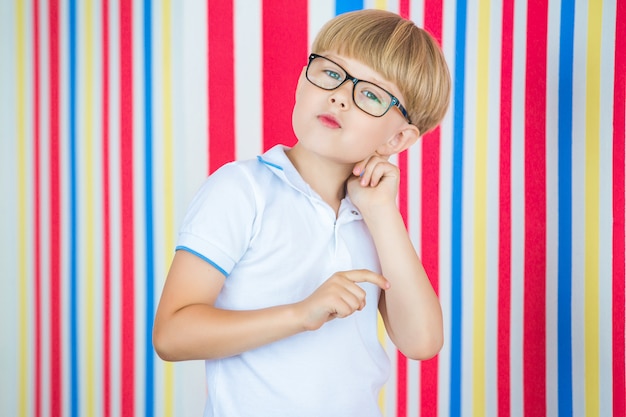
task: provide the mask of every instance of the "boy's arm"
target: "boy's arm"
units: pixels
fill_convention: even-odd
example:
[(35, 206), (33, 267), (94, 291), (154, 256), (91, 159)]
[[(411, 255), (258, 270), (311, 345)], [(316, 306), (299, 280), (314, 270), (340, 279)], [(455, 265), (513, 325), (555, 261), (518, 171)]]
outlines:
[(226, 278), (215, 268), (200, 258), (186, 251), (177, 251), (172, 262), (155, 317), (153, 332), (153, 343), (156, 351), (162, 359), (170, 361), (213, 358), (232, 355), (298, 332), (293, 309), (286, 307), (280, 307), (249, 313), (220, 310), (213, 306)]
[(349, 192), (353, 201), (359, 208), (375, 243), (383, 274), (391, 284), (391, 288), (381, 294), (379, 309), (390, 338), (404, 355), (413, 359), (427, 359), (437, 354), (443, 343), (443, 322), (440, 304), (421, 262), (412, 244), (395, 201), (399, 174), (398, 169), (383, 158), (375, 157), (355, 167), (356, 174), (365, 173), (359, 178), (354, 178), (349, 181)]
[(414, 359), (427, 359), (437, 354), (443, 343), (443, 326), (441, 309), (438, 298), (433, 289), (420, 260), (415, 251), (407, 233), (399, 210), (390, 208), (386, 210), (381, 208), (378, 213), (370, 213), (364, 216), (377, 248), (383, 274), (391, 283), (390, 289), (382, 293), (379, 305), (380, 312), (391, 340), (405, 356)]
[(299, 303), (247, 311), (235, 311), (216, 308), (214, 304), (226, 278), (215, 268), (197, 256), (182, 250), (175, 253), (156, 314), (153, 331), (153, 343), (156, 351), (163, 360), (173, 361), (199, 359), (211, 359), (235, 355), (307, 330), (315, 330), (334, 318), (345, 317), (365, 306), (365, 292), (354, 282), (371, 282), (386, 290), (390, 284), (380, 275), (364, 270), (338, 272), (332, 276), (310, 296)]

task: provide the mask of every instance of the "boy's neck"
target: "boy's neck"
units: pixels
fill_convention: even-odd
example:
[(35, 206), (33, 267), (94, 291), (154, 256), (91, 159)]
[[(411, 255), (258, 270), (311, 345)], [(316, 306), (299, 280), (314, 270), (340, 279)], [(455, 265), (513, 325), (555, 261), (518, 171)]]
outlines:
[(297, 144), (285, 153), (306, 183), (328, 204), (332, 207), (337, 215), (341, 201), (345, 196), (345, 184), (346, 180), (351, 174), (352, 166), (339, 164), (324, 158), (315, 157)]

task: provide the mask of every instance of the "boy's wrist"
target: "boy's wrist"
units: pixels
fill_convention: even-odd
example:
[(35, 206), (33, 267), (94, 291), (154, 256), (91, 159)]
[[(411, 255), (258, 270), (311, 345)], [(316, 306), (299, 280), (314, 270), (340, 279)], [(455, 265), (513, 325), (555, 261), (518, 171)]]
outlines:
[(400, 214), (397, 206), (394, 201), (391, 203), (370, 205), (361, 209), (360, 210), (364, 220), (369, 224), (371, 222), (387, 221), (395, 216), (399, 216)]

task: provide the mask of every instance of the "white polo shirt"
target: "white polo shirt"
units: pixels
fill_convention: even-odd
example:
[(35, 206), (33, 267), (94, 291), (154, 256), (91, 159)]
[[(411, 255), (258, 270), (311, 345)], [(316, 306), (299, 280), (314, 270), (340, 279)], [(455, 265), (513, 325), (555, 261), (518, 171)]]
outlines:
[[(372, 239), (358, 210), (347, 197), (342, 201), (338, 216), (304, 181), (286, 156), (284, 147), (276, 146), (255, 160), (235, 162), (225, 165), (207, 179), (192, 202), (179, 235), (177, 250), (187, 250), (204, 259), (226, 275), (225, 284), (216, 302), (217, 307), (234, 310), (248, 310), (299, 302), (307, 297), (336, 271), (366, 268), (380, 273), (380, 266)], [(346, 318), (332, 320), (316, 331), (305, 332), (235, 356), (206, 362), (208, 396), (204, 417), (247, 417), (252, 416), (297, 417), (379, 417), (378, 392), (389, 376), (389, 360), (377, 337), (377, 307), (380, 291), (374, 284), (360, 284), (367, 292), (366, 307)]]

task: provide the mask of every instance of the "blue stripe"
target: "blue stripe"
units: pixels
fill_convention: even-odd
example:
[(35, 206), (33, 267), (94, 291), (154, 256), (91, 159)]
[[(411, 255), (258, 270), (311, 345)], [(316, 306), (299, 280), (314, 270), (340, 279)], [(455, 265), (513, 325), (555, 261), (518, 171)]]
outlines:
[(457, 2), (456, 31), (455, 41), (456, 49), (454, 77), (453, 130), (453, 144), (451, 236), (451, 322), (450, 395), (450, 417), (461, 416), (462, 392), (462, 319), (463, 302), (462, 269), (462, 243), (463, 235), (462, 231), (463, 189), (463, 163), (464, 113), (466, 34), (466, 0)]
[(559, 65), (559, 111), (558, 124), (559, 128), (558, 139), (559, 158), (558, 171), (558, 212), (559, 216), (558, 225), (558, 345), (558, 404), (559, 416), (572, 416), (572, 374), (571, 311), (572, 261), (571, 256), (572, 244), (572, 121), (574, 30), (575, 0), (562, 0), (561, 7), (560, 46)]
[(363, 9), (363, 0), (337, 0), (336, 3), (335, 13), (338, 15), (346, 12)]
[(77, 89), (77, 50), (76, 46), (77, 38), (76, 28), (77, 30), (76, 15), (77, 9), (76, 0), (69, 0), (69, 19), (68, 23), (69, 39), (69, 122), (69, 163), (70, 167), (69, 178), (69, 192), (70, 196), (69, 219), (70, 224), (69, 231), (69, 309), (70, 344), (69, 348), (70, 364), (70, 405), (70, 416), (79, 416), (79, 389), (80, 385), (79, 374), (79, 350), (77, 296), (77, 278), (78, 274), (77, 245), (78, 234), (77, 219), (78, 215), (77, 208), (78, 195), (77, 188), (77, 119), (76, 115)]
[(143, 37), (144, 47), (144, 98), (145, 116), (144, 120), (145, 136), (144, 152), (145, 168), (144, 176), (145, 180), (145, 204), (146, 274), (146, 323), (144, 327), (145, 338), (145, 416), (154, 416), (154, 351), (151, 341), (151, 335), (154, 317), (155, 304), (154, 297), (154, 245), (153, 192), (153, 158), (152, 153), (153, 145), (152, 78), (152, 13), (150, 0), (144, 0), (144, 13), (143, 17), (144, 29)]

